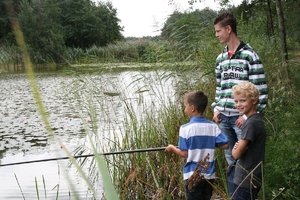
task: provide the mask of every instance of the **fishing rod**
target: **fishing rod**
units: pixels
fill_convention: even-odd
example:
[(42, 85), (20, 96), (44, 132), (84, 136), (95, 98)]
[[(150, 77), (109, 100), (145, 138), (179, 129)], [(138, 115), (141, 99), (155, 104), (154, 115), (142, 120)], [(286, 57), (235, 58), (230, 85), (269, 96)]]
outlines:
[[(113, 152), (97, 153), (100, 155), (111, 155), (120, 154), (133, 153), (144, 152), (157, 151), (161, 151), (166, 149), (166, 147), (158, 147), (156, 148), (138, 149), (133, 150), (117, 151)], [(67, 156), (65, 157), (61, 157), (44, 159), (27, 161), (19, 162), (14, 163), (0, 164), (0, 167), (16, 165), (26, 164), (42, 162), (54, 161), (68, 159), (70, 158)], [(73, 156), (75, 159), (85, 157), (83, 158), (95, 156), (95, 154), (87, 154), (85, 155), (77, 155)]]

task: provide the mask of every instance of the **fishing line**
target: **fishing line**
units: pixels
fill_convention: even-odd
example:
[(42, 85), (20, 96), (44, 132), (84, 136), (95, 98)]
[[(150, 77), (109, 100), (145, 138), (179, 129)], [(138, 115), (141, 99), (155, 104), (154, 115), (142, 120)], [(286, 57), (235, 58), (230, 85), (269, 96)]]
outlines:
[[(165, 147), (159, 147), (155, 148), (139, 149), (133, 150), (129, 150), (112, 152), (98, 153), (100, 155), (113, 155), (118, 154), (133, 153), (144, 152), (155, 151), (159, 151), (164, 150), (167, 148)], [(16, 165), (26, 164), (42, 162), (54, 161), (68, 159), (70, 158), (67, 156), (65, 157), (51, 158), (45, 159), (35, 160), (19, 162), (14, 163), (0, 164), (0, 167)], [(76, 159), (79, 158), (83, 158), (95, 156), (95, 154), (88, 154), (84, 155), (78, 155), (72, 156)]]

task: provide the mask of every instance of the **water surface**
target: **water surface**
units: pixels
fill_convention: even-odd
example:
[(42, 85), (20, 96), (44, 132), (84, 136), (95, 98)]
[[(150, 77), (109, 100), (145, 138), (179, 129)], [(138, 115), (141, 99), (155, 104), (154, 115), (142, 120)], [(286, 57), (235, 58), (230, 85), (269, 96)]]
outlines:
[[(147, 72), (127, 71), (129, 72), (109, 73), (94, 75), (66, 76), (55, 73), (40, 73), (36, 74), (39, 91), (49, 120), (54, 137), (50, 136), (41, 117), (26, 74), (0, 74), (0, 164), (10, 163), (67, 156), (60, 145), (62, 144), (71, 152), (79, 146), (86, 144), (86, 134), (87, 130), (95, 131), (92, 121), (96, 119), (97, 132), (104, 141), (113, 139), (111, 131), (122, 130), (125, 110), (123, 102), (129, 102), (133, 111), (140, 114), (140, 118), (144, 118), (141, 109), (159, 109), (162, 105), (163, 99), (175, 99), (175, 90), (174, 77), (163, 79), (159, 76), (166, 76), (166, 72)], [(37, 199), (37, 195), (42, 199), (55, 199), (58, 192), (59, 199), (76, 199), (76, 194), (81, 199), (92, 199), (92, 195), (84, 182), (73, 167), (68, 168), (68, 160), (46, 162), (0, 167), (0, 199)], [(99, 199), (103, 191), (102, 182), (99, 180), (94, 183)], [(94, 119), (92, 113), (97, 113), (97, 117)], [(71, 189), (70, 182), (75, 189)]]

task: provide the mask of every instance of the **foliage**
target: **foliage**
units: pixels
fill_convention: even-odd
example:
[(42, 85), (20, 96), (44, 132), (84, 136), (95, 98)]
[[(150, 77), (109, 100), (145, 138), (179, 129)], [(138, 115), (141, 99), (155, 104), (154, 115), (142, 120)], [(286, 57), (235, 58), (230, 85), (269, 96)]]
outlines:
[(214, 11), (207, 8), (203, 10), (198, 10), (191, 12), (180, 13), (176, 11), (168, 18), (162, 29), (161, 37), (169, 42), (168, 46), (176, 53), (175, 57), (177, 62), (180, 61), (194, 60), (200, 48), (207, 45), (206, 40), (207, 37), (211, 38), (211, 33), (210, 29), (212, 24), (212, 19), (218, 14)]
[(115, 44), (110, 44), (104, 47), (93, 46), (85, 50), (85, 51), (80, 48), (68, 48), (68, 51), (66, 59), (68, 60), (68, 63), (97, 63), (102, 62), (100, 63), (113, 62), (145, 62), (144, 58), (146, 53), (146, 49), (148, 48), (150, 41), (148, 40), (140, 39), (138, 40), (129, 41), (123, 42), (119, 42)]
[(7, 46), (0, 46), (0, 63), (4, 69), (5, 70), (9, 69), (11, 64), (12, 64), (13, 68), (18, 68), (16, 67), (21, 66), (22, 60), (21, 54), (21, 50), (16, 46), (13, 45), (9, 47)]
[(4, 0), (0, 2), (0, 10), (3, 11), (0, 15), (0, 21), (3, 25), (0, 31), (0, 44), (9, 45), (15, 44), (15, 40), (11, 26), (11, 19), (18, 20), (22, 27), (31, 58), (34, 63), (47, 63), (51, 62), (60, 63), (65, 61), (64, 54), (68, 52), (68, 47), (73, 48), (80, 48), (85, 49), (94, 46), (105, 46), (124, 39), (121, 33), (122, 29), (119, 24), (120, 20), (118, 19), (116, 10), (110, 2), (105, 3), (99, 2), (97, 5), (93, 2), (89, 0), (35, 0), (31, 1), (25, 0), (18, 1)]
[[(246, 35), (252, 35), (246, 31), (251, 31), (252, 34), (257, 35), (261, 34), (263, 35), (267, 35), (268, 31), (268, 27), (266, 11), (267, 7), (264, 3), (248, 3), (244, 0), (240, 6), (236, 8), (230, 8), (229, 11), (233, 12), (236, 17), (238, 22), (239, 30), (240, 30), (244, 32), (248, 34)], [(247, 30), (243, 29), (245, 28), (240, 28), (241, 24), (242, 26), (244, 23)], [(237, 33), (240, 35), (240, 32)]]
[(267, 193), (267, 200), (276, 197), (276, 199), (298, 199), (299, 195), (299, 176), (300, 178), (298, 159), (300, 153), (295, 142), (299, 140), (299, 131), (300, 127), (298, 122), (299, 116), (299, 81), (299, 68), (300, 62), (297, 56), (299, 53), (298, 49), (294, 49), (296, 54), (292, 56), (295, 60), (284, 63), (277, 62), (278, 67), (274, 67), (271, 74), (269, 74), (270, 98), (267, 111), (264, 115), (267, 126), (268, 139), (267, 144), (267, 151), (265, 167), (265, 186)]
[(0, 20), (1, 24), (0, 35), (0, 44), (4, 43), (8, 43), (8, 46), (10, 46), (10, 44), (16, 44), (15, 39), (11, 25), (11, 23), (9, 15), (13, 14), (11, 12), (10, 14), (12, 7), (17, 13), (19, 10), (19, 4), (20, 0), (4, 0), (0, 1)]
[(81, 48), (85, 49), (94, 45), (99, 46), (104, 46), (108, 44), (122, 39), (123, 38), (120, 32), (122, 29), (119, 25), (119, 19), (115, 16), (117, 15), (116, 11), (110, 2), (106, 3), (99, 2), (97, 6), (92, 1), (88, 0), (77, 0), (73, 1), (65, 0), (56, 0), (58, 5), (61, 9), (60, 18), (61, 16), (61, 24), (63, 28), (64, 32), (64, 39), (66, 46), (71, 47)]
[(184, 40), (186, 41), (184, 42), (195, 42), (195, 38), (199, 34), (198, 31), (212, 24), (212, 19), (216, 17), (217, 13), (217, 12), (212, 10), (208, 8), (206, 8), (202, 10), (196, 10), (192, 12), (187, 12), (181, 13), (177, 11), (174, 11), (166, 21), (162, 29), (162, 31), (161, 36), (165, 39), (173, 40), (172, 39), (179, 41)]
[(285, 15), (285, 23), (287, 31), (286, 33), (288, 37), (295, 41), (300, 42), (300, 33), (299, 35), (300, 29), (300, 21), (298, 20), (291, 20), (293, 19), (297, 19), (299, 15), (300, 2), (295, 0), (287, 0), (284, 2), (282, 2), (283, 8), (283, 12)]
[(80, 63), (80, 59), (84, 57), (85, 57), (86, 54), (85, 53), (83, 49), (79, 48), (67, 48), (65, 54), (65, 58), (63, 59), (65, 59), (67, 63), (73, 63), (75, 64)]
[(20, 23), (31, 55), (31, 59), (36, 63), (57, 62), (60, 60), (60, 56), (63, 52), (64, 48), (64, 44), (63, 40), (62, 29), (56, 16), (59, 14), (59, 10), (52, 1), (47, 0), (43, 0), (33, 1), (29, 2), (25, 0), (20, 2), (20, 12), (18, 15), (18, 19)]

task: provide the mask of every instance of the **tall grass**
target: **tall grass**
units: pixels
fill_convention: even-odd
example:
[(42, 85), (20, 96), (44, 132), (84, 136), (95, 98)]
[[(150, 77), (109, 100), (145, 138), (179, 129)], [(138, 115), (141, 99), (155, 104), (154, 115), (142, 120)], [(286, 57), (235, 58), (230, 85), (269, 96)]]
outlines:
[(150, 39), (139, 39), (139, 40), (120, 42), (102, 47), (93, 46), (85, 50), (78, 48), (67, 48), (65, 52), (65, 57), (64, 55), (63, 60), (70, 64), (77, 64), (100, 63), (98, 62), (104, 63), (113, 62), (111, 63), (120, 62), (145, 62), (144, 54), (146, 50), (150, 43)]
[[(178, 131), (180, 126), (189, 120), (183, 111), (182, 104), (182, 97), (186, 92), (197, 89), (209, 92), (209, 88), (214, 86), (209, 80), (205, 80), (205, 76), (195, 77), (191, 78), (194, 71), (189, 71), (195, 67), (193, 65), (182, 67), (182, 72), (161, 70), (146, 72), (132, 72), (130, 77), (123, 73), (124, 78), (118, 82), (113, 79), (109, 80), (105, 79), (105, 74), (101, 77), (97, 77), (82, 75), (78, 75), (72, 84), (73, 87), (65, 86), (71, 91), (66, 91), (66, 94), (78, 96), (78, 105), (74, 106), (91, 115), (91, 120), (96, 122), (96, 125), (91, 128), (93, 136), (92, 142), (99, 152), (110, 152), (126, 150), (139, 149), (158, 147), (164, 147), (170, 144), (177, 144), (178, 140)], [(121, 199), (180, 199), (184, 198), (185, 194), (182, 177), (182, 167), (184, 164), (184, 160), (175, 155), (168, 154), (163, 151), (158, 152), (150, 152), (130, 154), (122, 154), (106, 156), (106, 160), (110, 174), (112, 178), (118, 194)], [(225, 169), (225, 160), (222, 151), (217, 152), (218, 164), (218, 174), (220, 178), (216, 181), (215, 188), (221, 193), (226, 195), (225, 188), (226, 182), (224, 173)], [(92, 161), (84, 163), (91, 167), (90, 177), (95, 181), (100, 177)], [(79, 152), (85, 152), (89, 149), (88, 145), (84, 145), (76, 150)], [(212, 119), (212, 113), (208, 107), (206, 115), (208, 119)], [(193, 78), (198, 77), (202, 83), (201, 84)], [(87, 96), (81, 91), (90, 91)], [(106, 119), (106, 124), (101, 123), (101, 119)], [(113, 115), (122, 120), (115, 121)], [(175, 90), (167, 90), (167, 85)], [(186, 74), (182, 75), (183, 70)], [(98, 100), (101, 95), (101, 101)], [(104, 82), (107, 84), (100, 84)]]
[(22, 56), (20, 48), (19, 48), (15, 46), (10, 46), (0, 45), (0, 73), (2, 68), (3, 71), (15, 71), (22, 67)]

